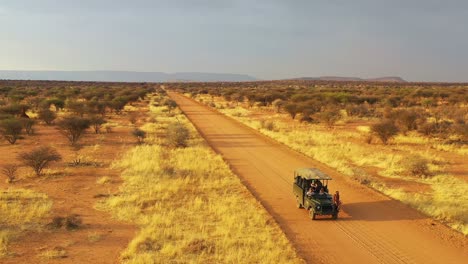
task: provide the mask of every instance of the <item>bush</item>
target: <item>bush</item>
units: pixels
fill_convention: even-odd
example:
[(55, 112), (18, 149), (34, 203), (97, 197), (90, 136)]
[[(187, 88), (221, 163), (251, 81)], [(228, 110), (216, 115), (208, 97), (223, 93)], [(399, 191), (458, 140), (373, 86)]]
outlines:
[(371, 114), (370, 110), (369, 109), (365, 104), (360, 104), (362, 105), (350, 105), (346, 107), (346, 111), (349, 116), (366, 117), (370, 116)]
[(420, 126), (418, 130), (418, 132), (419, 132), (427, 136), (438, 136), (436, 135), (444, 136), (448, 135), (451, 131), (453, 127), (452, 123), (448, 121), (440, 121), (442, 122), (432, 123), (425, 123), (421, 125)]
[(11, 104), (9, 105), (8, 105), (0, 107), (0, 113), (5, 114), (11, 115), (16, 116), (14, 115), (19, 115), (22, 113), (26, 106), (21, 105), (17, 104)]
[(65, 221), (64, 225), (67, 230), (74, 230), (79, 229), (82, 225), (82, 220), (80, 216), (76, 214), (74, 214), (67, 216), (65, 219)]
[(118, 114), (120, 114), (123, 109), (128, 102), (129, 102), (129, 98), (120, 96), (113, 99), (113, 100), (109, 102), (109, 106)]
[(399, 127), (400, 131), (405, 132), (417, 129), (417, 123), (419, 116), (417, 112), (413, 110), (401, 109), (402, 110), (391, 111), (393, 112), (389, 113), (389, 117), (393, 120), (394, 120), (395, 124)]
[(27, 118), (21, 118), (21, 122), (24, 129), (26, 133), (26, 134), (31, 135), (34, 133), (33, 127), (36, 123), (37, 122), (33, 119)]
[(5, 139), (11, 144), (15, 144), (15, 143), (20, 137), (23, 127), (23, 126), (20, 120), (14, 118), (11, 118), (0, 121), (0, 132)]
[(103, 124), (107, 123), (107, 121), (103, 118), (99, 116), (93, 116), (88, 120), (90, 121), (90, 125), (92, 126), (95, 133), (95, 134), (99, 134), (101, 128)]
[(179, 123), (173, 123), (168, 126), (167, 131), (167, 141), (169, 146), (174, 147), (185, 147), (187, 146), (187, 142), (190, 134), (188, 128), (186, 128), (183, 124)]
[(47, 109), (41, 109), (38, 114), (38, 118), (44, 121), (47, 125), (51, 125), (53, 122), (57, 117), (56, 113), (52, 111), (51, 110), (46, 108)]
[(84, 115), (88, 110), (88, 109), (85, 103), (80, 101), (74, 101), (70, 100), (66, 102), (66, 106), (68, 110), (72, 112), (81, 117), (85, 116)]
[(428, 160), (418, 155), (413, 155), (411, 156), (406, 158), (402, 160), (400, 164), (405, 172), (406, 172), (413, 176), (418, 176), (423, 177), (430, 176), (430, 172), (428, 166)]
[(163, 103), (163, 105), (167, 107), (169, 111), (170, 112), (176, 108), (177, 107), (177, 103), (173, 100), (171, 99), (166, 99)]
[(384, 120), (371, 126), (371, 131), (381, 140), (383, 144), (387, 144), (390, 139), (394, 137), (398, 133), (398, 129), (395, 125), (391, 120)]
[(74, 230), (79, 229), (82, 225), (82, 220), (80, 216), (76, 214), (72, 214), (66, 217), (56, 216), (55, 216), (49, 224), (47, 224), (47, 227), (51, 229), (59, 229), (63, 227), (67, 229), (68, 230)]
[(1, 171), (7, 178), (8, 183), (12, 183), (16, 178), (16, 174), (18, 167), (18, 165), (14, 164), (6, 164), (2, 166)]
[(261, 128), (271, 131), (273, 131), (275, 129), (275, 125), (273, 121), (269, 120), (262, 120), (260, 124), (261, 126)]
[(136, 137), (137, 138), (138, 144), (142, 144), (143, 143), (145, 138), (146, 138), (146, 132), (140, 129), (137, 128), (132, 131), (132, 135)]
[(58, 122), (58, 126), (60, 130), (67, 138), (71, 143), (74, 146), (84, 133), (86, 129), (90, 128), (90, 122), (88, 119), (77, 117), (66, 117)]
[(292, 103), (287, 103), (289, 104), (284, 105), (284, 110), (290, 115), (292, 119), (295, 119), (296, 116), (299, 111), (299, 110), (296, 104)]
[(275, 108), (277, 113), (279, 113), (281, 108), (284, 103), (284, 101), (280, 99), (277, 99), (273, 101), (272, 104)]
[(331, 127), (341, 118), (341, 114), (339, 110), (340, 109), (331, 109), (322, 112), (318, 114), (319, 120), (324, 123), (329, 127)]
[(36, 176), (41, 176), (43, 169), (47, 167), (51, 162), (56, 161), (61, 161), (61, 156), (55, 149), (46, 146), (42, 146), (31, 151), (32, 152), (27, 152), (21, 153), (18, 157), (23, 163), (23, 164), (32, 168), (36, 174)]

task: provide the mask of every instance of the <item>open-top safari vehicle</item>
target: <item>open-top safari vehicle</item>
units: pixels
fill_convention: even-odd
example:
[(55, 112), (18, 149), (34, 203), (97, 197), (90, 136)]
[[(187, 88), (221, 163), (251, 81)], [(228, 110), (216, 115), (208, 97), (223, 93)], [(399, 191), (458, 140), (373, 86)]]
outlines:
[(317, 215), (331, 215), (333, 219), (337, 219), (341, 204), (338, 190), (333, 196), (328, 193), (328, 181), (332, 179), (330, 176), (315, 168), (299, 168), (295, 170), (294, 175), (293, 192), (296, 198), (298, 208), (307, 208), (312, 219), (315, 220)]

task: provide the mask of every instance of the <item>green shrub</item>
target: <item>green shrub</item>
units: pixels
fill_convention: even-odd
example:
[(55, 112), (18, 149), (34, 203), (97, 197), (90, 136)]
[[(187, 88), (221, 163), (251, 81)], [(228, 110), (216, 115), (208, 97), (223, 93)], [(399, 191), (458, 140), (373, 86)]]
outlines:
[(47, 108), (43, 109), (41, 109), (38, 114), (39, 119), (43, 120), (47, 125), (51, 125), (53, 122), (57, 117), (56, 113)]
[(296, 104), (292, 103), (289, 103), (284, 105), (284, 110), (290, 115), (292, 119), (295, 119), (296, 116), (299, 111), (298, 106)]
[(15, 143), (20, 137), (23, 127), (22, 122), (19, 120), (15, 118), (11, 118), (0, 121), (0, 132), (5, 139), (11, 144), (15, 144)]
[(64, 118), (58, 122), (58, 126), (61, 133), (65, 135), (72, 145), (75, 145), (80, 138), (81, 138), (87, 128), (88, 129), (90, 126), (90, 120), (84, 118), (78, 117), (66, 117)]
[(56, 161), (61, 161), (61, 156), (55, 149), (46, 146), (42, 146), (31, 151), (22, 153), (17, 158), (22, 161), (24, 165), (28, 166), (32, 168), (36, 174), (36, 176), (40, 176), (44, 168), (48, 166), (51, 162)]
[(33, 127), (36, 123), (37, 122), (33, 119), (27, 118), (21, 118), (21, 122), (24, 129), (26, 133), (26, 134), (31, 135), (35, 132), (34, 131)]

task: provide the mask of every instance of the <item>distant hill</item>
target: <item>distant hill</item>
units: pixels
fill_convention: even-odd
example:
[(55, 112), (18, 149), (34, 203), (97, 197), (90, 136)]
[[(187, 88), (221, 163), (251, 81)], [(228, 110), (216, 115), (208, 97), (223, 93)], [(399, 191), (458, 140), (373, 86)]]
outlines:
[(380, 82), (405, 82), (407, 81), (401, 78), (402, 77), (397, 77), (393, 76), (387, 77), (372, 78), (366, 79), (355, 77), (350, 77), (330, 76), (323, 76), (319, 77), (306, 77), (294, 78), (294, 80), (311, 80), (332, 81), (359, 81)]
[(112, 71), (12, 71), (0, 70), (0, 79), (23, 80), (50, 80), (73, 81), (97, 81), (120, 82), (160, 82), (183, 81), (211, 82), (212, 81), (253, 81), (258, 80), (251, 76), (242, 74), (216, 73), (184, 72), (171, 73), (155, 72)]
[(370, 81), (383, 82), (408, 82), (400, 77), (395, 76), (391, 76), (389, 77), (382, 77), (376, 78), (366, 79), (366, 81)]

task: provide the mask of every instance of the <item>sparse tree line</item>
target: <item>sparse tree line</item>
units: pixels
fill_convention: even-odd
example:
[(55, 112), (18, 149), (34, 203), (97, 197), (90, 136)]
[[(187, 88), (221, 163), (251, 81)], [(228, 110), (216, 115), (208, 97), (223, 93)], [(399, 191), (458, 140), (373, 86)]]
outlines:
[[(155, 91), (154, 85), (138, 84), (88, 83), (42, 82), (1, 81), (0, 86), (0, 132), (2, 137), (12, 145), (25, 135), (30, 136), (34, 134), (35, 125), (40, 122), (52, 126), (56, 126), (59, 132), (64, 135), (73, 146), (78, 142), (87, 129), (91, 128), (95, 134), (100, 133), (103, 126), (107, 121), (106, 117), (109, 112), (120, 114), (126, 105), (145, 98), (148, 93)], [(33, 114), (34, 118), (29, 116)]]
[[(46, 86), (41, 88), (31, 87), (14, 87), (19, 83), (7, 81), (11, 86), (5, 86), (0, 80), (0, 134), (9, 144), (18, 144), (18, 140), (26, 136), (34, 136), (35, 126), (39, 123), (53, 127), (69, 141), (72, 146), (76, 145), (85, 133), (89, 130), (96, 134), (100, 133), (107, 120), (109, 113), (120, 114), (124, 107), (144, 98), (151, 92), (159, 95), (158, 99), (155, 104), (166, 107), (169, 114), (173, 115), (173, 111), (177, 106), (176, 102), (168, 98), (165, 91), (154, 85), (143, 87), (138, 84), (119, 84), (114, 87), (102, 87), (104, 84), (90, 83), (85, 83), (81, 85), (72, 82), (73, 87), (64, 86), (56, 87), (61, 82), (46, 82)], [(32, 168), (36, 176), (41, 176), (44, 170), (50, 163), (59, 161), (63, 158), (56, 149), (48, 146), (40, 146), (30, 151), (21, 153), (17, 158), (20, 163), (16, 164), (5, 164), (0, 169), (2, 174), (6, 176), (8, 182), (15, 182), (18, 167), (22, 165)], [(178, 148), (187, 146), (190, 135), (188, 128), (181, 123), (177, 122), (168, 125), (165, 136), (169, 147)], [(144, 143), (147, 132), (137, 127), (137, 123), (141, 116), (139, 112), (133, 111), (128, 113), (128, 119), (135, 128), (131, 133), (136, 139), (139, 144)], [(18, 82), (25, 85), (30, 85), (36, 82)]]
[[(150, 92), (156, 91), (152, 86), (144, 87), (137, 85), (82, 83), (40, 82), (0, 81), (0, 134), (9, 144), (17, 144), (18, 140), (26, 136), (34, 136), (37, 123), (42, 123), (49, 126), (55, 126), (59, 132), (65, 136), (72, 145), (76, 145), (80, 138), (91, 128), (94, 133), (100, 133), (102, 127), (107, 121), (107, 113), (113, 112), (119, 114), (126, 104), (130, 104), (144, 98)], [(45, 168), (52, 162), (60, 161), (62, 158), (56, 149), (48, 146), (40, 146), (30, 151), (21, 153), (17, 158), (20, 162), (19, 164), (3, 164), (0, 172), (6, 176), (8, 182), (14, 182), (18, 168), (21, 164), (32, 168), (36, 176), (42, 175)]]
[[(293, 119), (302, 122), (323, 124), (331, 128), (339, 121), (345, 118), (363, 119), (371, 122), (371, 135), (367, 142), (372, 142), (372, 137), (376, 137), (386, 144), (399, 133), (405, 134), (410, 131), (416, 131), (425, 136), (445, 138), (449, 135), (456, 137), (463, 143), (468, 140), (468, 101), (467, 84), (447, 84), (419, 83), (398, 84), (353, 82), (279, 81), (275, 82), (231, 83), (171, 84), (170, 88), (195, 96), (199, 94), (208, 95), (212, 98), (221, 97), (232, 105), (243, 104), (246, 108), (257, 107), (272, 111), (286, 113)], [(213, 106), (214, 102), (204, 102)]]

